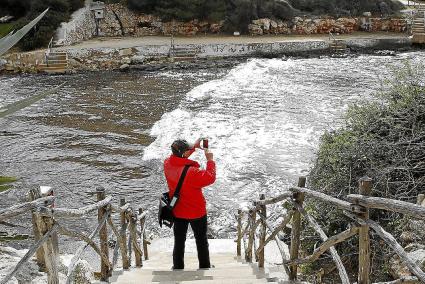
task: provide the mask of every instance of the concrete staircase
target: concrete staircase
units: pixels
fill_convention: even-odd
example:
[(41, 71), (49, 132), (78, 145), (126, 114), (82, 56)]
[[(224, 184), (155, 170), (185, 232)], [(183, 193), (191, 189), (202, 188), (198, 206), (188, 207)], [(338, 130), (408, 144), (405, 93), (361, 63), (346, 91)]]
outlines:
[(39, 67), (39, 71), (44, 72), (50, 74), (65, 74), (68, 69), (68, 56), (67, 52), (56, 52), (50, 51), (46, 56), (46, 61), (44, 64), (40, 64)]
[[(187, 241), (186, 245), (185, 264), (185, 270), (171, 270), (172, 264), (172, 247), (173, 243), (172, 239), (161, 239), (154, 242), (150, 248), (150, 260), (144, 261), (142, 268), (133, 268), (127, 271), (122, 271), (114, 272), (110, 279), (110, 283), (124, 283), (128, 284), (137, 283), (190, 283), (197, 284), (212, 283), (235, 284), (262, 283), (288, 283), (286, 274), (281, 266), (272, 266), (268, 264), (265, 269), (258, 268), (256, 264), (248, 264), (235, 257), (235, 244), (233, 240), (210, 240), (210, 253), (211, 263), (216, 267), (209, 269), (198, 269), (198, 263), (195, 244), (193, 239)], [(270, 247), (270, 254), (275, 252), (274, 248)]]
[(199, 48), (195, 47), (188, 46), (180, 47), (175, 47), (175, 46), (171, 48), (170, 53), (171, 57), (175, 58), (174, 59), (174, 60), (179, 61), (192, 60), (196, 58), (196, 56), (199, 52)]
[(332, 40), (329, 46), (330, 52), (333, 54), (345, 54), (347, 50), (347, 44), (344, 42), (346, 41), (340, 40), (335, 39), (333, 40)]
[(414, 43), (421, 44), (425, 44), (425, 18), (424, 20), (425, 14), (425, 4), (420, 4), (417, 10), (417, 12), (413, 20), (412, 29), (413, 38), (412, 41)]

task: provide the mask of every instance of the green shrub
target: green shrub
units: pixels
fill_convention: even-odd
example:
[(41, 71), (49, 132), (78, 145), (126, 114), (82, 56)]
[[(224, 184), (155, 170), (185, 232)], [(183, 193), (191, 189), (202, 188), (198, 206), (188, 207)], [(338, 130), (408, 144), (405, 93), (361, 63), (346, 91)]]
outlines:
[(12, 23), (3, 23), (5, 24), (0, 24), (0, 38), (7, 35), (8, 34), (13, 30), (14, 24)]
[[(326, 133), (322, 136), (320, 146), (314, 166), (310, 172), (309, 186), (334, 197), (342, 198), (351, 193), (358, 193), (358, 179), (365, 175), (370, 176), (373, 180), (373, 196), (389, 198), (415, 203), (418, 194), (424, 192), (425, 186), (425, 165), (424, 161), (425, 129), (425, 85), (423, 67), (412, 67), (408, 65), (403, 70), (398, 72), (394, 79), (385, 82), (385, 90), (378, 94), (374, 100), (350, 107), (346, 116), (345, 125), (339, 130)], [(316, 216), (329, 236), (333, 235), (344, 230), (349, 222), (339, 210), (329, 210), (328, 205), (314, 201), (308, 206), (314, 206), (320, 214)], [(371, 219), (376, 220), (397, 238), (400, 234), (405, 220), (400, 215), (381, 210), (373, 210), (371, 214)], [(374, 248), (374, 259), (375, 265), (379, 266), (387, 260), (384, 254), (383, 247), (375, 243)], [(352, 252), (356, 245), (350, 245), (345, 244), (341, 246), (342, 254)], [(306, 245), (307, 249), (311, 249), (313, 243)], [(371, 241), (378, 242), (374, 237)]]
[[(49, 12), (44, 17), (37, 25), (34, 29), (29, 32), (21, 41), (18, 45), (24, 50), (30, 50), (42, 47), (47, 47), (50, 40), (53, 37), (56, 30), (62, 22), (68, 21), (72, 12), (84, 6), (84, 0), (33, 0), (29, 1), (24, 1), (25, 7), (25, 16), (16, 21), (14, 25), (14, 29), (19, 29), (35, 18), (46, 9), (50, 8)], [(8, 0), (8, 9), (12, 11), (21, 7), (22, 1), (20, 0)], [(5, 0), (0, 0), (1, 1), (7, 1)]]
[(365, 12), (371, 12), (375, 14), (383, 15), (396, 13), (404, 7), (400, 2), (389, 0), (288, 0), (294, 8), (316, 15), (326, 14), (335, 16), (339, 16), (342, 14), (357, 16)]

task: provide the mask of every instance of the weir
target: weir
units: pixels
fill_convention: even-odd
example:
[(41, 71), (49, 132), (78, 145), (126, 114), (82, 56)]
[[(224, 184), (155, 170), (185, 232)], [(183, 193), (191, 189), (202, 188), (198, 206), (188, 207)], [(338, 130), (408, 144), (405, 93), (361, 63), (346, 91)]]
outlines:
[[(111, 196), (106, 196), (105, 188), (96, 188), (97, 203), (77, 209), (54, 208), (55, 195), (43, 196), (39, 189), (33, 189), (28, 192), (29, 201), (0, 211), (0, 222), (31, 211), (35, 243), (17, 265), (7, 276), (0, 280), (1, 284), (7, 283), (35, 253), (39, 269), (48, 273), (48, 283), (59, 283), (58, 270), (58, 234), (69, 236), (86, 242), (76, 252), (68, 268), (66, 283), (73, 283), (76, 264), (87, 247), (91, 246), (98, 255), (101, 263), (100, 280), (115, 283), (127, 283), (140, 281), (147, 283), (166, 281), (182, 283), (198, 283), (202, 280), (212, 283), (277, 283), (289, 279), (288, 283), (297, 283), (299, 276), (298, 269), (300, 265), (317, 261), (325, 251), (330, 251), (340, 276), (340, 281), (345, 284), (352, 283), (344, 266), (344, 262), (334, 246), (358, 235), (358, 273), (357, 284), (370, 284), (373, 249), (370, 244), (370, 235), (372, 230), (402, 259), (414, 276), (397, 280), (390, 283), (402, 283), (406, 281), (419, 281), (425, 284), (425, 273), (406, 252), (391, 234), (387, 232), (376, 222), (369, 218), (369, 209), (380, 209), (403, 214), (425, 221), (424, 194), (419, 195), (417, 204), (383, 198), (371, 197), (372, 181), (369, 177), (364, 177), (359, 180), (359, 194), (350, 194), (345, 199), (336, 198), (312, 189), (306, 188), (306, 178), (301, 176), (296, 187), (290, 187), (277, 196), (266, 199), (264, 193), (247, 208), (239, 209), (235, 219), (237, 226), (236, 251), (232, 242), (224, 242), (227, 252), (234, 251), (236, 257), (212, 251), (211, 260), (218, 265), (208, 270), (196, 270), (174, 271), (163, 266), (171, 256), (164, 251), (157, 250), (150, 263), (147, 246), (151, 243), (146, 239), (145, 224), (147, 214), (141, 208), (137, 213), (125, 199), (120, 199), (119, 206), (115, 205)], [(337, 210), (342, 210), (349, 220), (350, 228), (333, 236), (328, 237), (310, 213), (304, 207), (305, 198), (328, 204)], [(98, 212), (98, 224), (89, 236), (65, 227), (62, 223), (61, 218), (83, 218), (93, 211)], [(305, 220), (322, 239), (322, 243), (309, 256), (301, 257), (299, 252), (302, 232), (301, 220)], [(282, 275), (280, 279), (270, 277), (270, 270), (265, 269), (266, 248), (274, 240), (281, 256), (282, 266), (287, 275)], [(282, 222), (275, 227), (269, 223), (267, 205), (280, 204), (289, 209), (284, 211)], [(108, 226), (116, 237), (116, 244), (111, 257), (108, 246)], [(121, 228), (117, 228), (112, 219), (112, 213), (119, 213)], [(123, 271), (114, 273), (120, 251)], [(291, 243), (287, 246), (283, 241), (281, 235), (286, 233), (290, 235)], [(131, 253), (133, 249), (135, 260), (135, 268), (131, 268)], [(188, 266), (196, 262), (196, 258), (189, 256)], [(99, 234), (99, 245), (92, 239)], [(289, 256), (287, 252), (285, 247), (289, 247)], [(143, 255), (146, 263), (144, 268)]]

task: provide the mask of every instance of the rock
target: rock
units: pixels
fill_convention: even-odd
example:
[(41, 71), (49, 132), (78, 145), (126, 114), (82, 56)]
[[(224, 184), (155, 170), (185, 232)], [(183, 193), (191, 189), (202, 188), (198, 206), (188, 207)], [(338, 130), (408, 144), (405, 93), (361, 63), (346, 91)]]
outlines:
[(122, 65), (118, 68), (122, 71), (127, 71), (129, 68), (130, 67), (129, 64), (124, 64)]
[(4, 59), (0, 59), (0, 71), (6, 69), (6, 67), (7, 61)]
[(89, 264), (86, 260), (82, 260), (80, 259), (77, 263), (75, 270), (74, 279), (74, 283), (83, 284), (90, 284), (94, 282), (94, 274), (92, 269)]
[(121, 64), (131, 64), (131, 59), (127, 57), (121, 59)]
[(263, 31), (261, 27), (258, 25), (254, 24), (250, 24), (249, 26), (248, 24), (248, 28), (250, 35), (258, 36), (259, 35), (263, 35)]
[(146, 61), (146, 57), (144, 56), (134, 56), (130, 58), (130, 62), (131, 60), (130, 64), (142, 64)]
[(123, 56), (128, 56), (133, 54), (133, 49), (131, 48), (127, 48), (125, 49), (121, 49), (119, 52), (120, 55)]
[[(409, 270), (407, 266), (402, 262), (398, 256), (399, 255), (394, 255), (394, 256), (390, 258), (389, 262), (390, 266), (389, 272), (394, 278), (395, 279), (399, 279), (399, 278), (412, 276), (412, 274)], [(408, 252), (408, 256), (413, 260), (414, 260), (416, 264), (420, 266), (423, 271), (425, 268), (425, 249), (421, 248), (423, 249), (414, 250), (410, 252)]]
[[(31, 259), (24, 265), (22, 267), (8, 283), (47, 283), (47, 274), (38, 271), (38, 265)], [(13, 248), (0, 246), (0, 280), (12, 269), (13, 269), (22, 258), (26, 254), (27, 250), (17, 250)], [(60, 283), (65, 283), (66, 277), (63, 273), (59, 273), (59, 277)]]
[(407, 245), (411, 243), (422, 242), (425, 240), (425, 221), (412, 219), (407, 222), (407, 223), (402, 234), (401, 235), (402, 245)]

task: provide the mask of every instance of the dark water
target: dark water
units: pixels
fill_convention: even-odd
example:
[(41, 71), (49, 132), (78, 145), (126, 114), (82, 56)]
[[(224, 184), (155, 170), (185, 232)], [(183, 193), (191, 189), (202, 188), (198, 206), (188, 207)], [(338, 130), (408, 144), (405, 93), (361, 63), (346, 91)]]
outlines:
[[(163, 114), (177, 108), (185, 94), (194, 87), (206, 81), (223, 76), (225, 70), (217, 70), (206, 73), (196, 72), (150, 74), (134, 73), (106, 72), (54, 77), (38, 76), (0, 77), (0, 107), (41, 92), (65, 81), (65, 86), (55, 94), (0, 121), (0, 130), (7, 132), (0, 137), (0, 175), (7, 175), (19, 177), (15, 190), (1, 196), (0, 209), (23, 200), (26, 191), (33, 186), (48, 185), (54, 188), (58, 207), (76, 208), (94, 202), (95, 198), (92, 193), (97, 186), (103, 186), (117, 200), (124, 197), (136, 207), (149, 208), (157, 203), (158, 184), (162, 182), (162, 177), (157, 175), (158, 165), (142, 160), (144, 149), (155, 140), (148, 133), (156, 121), (160, 120)], [(91, 218), (69, 223), (85, 232), (93, 230), (97, 213), (93, 213)], [(27, 229), (19, 228), (8, 230), (23, 233), (28, 233)], [(24, 222), (29, 224), (29, 219), (25, 218)]]
[[(284, 188), (295, 183), (298, 176), (307, 174), (312, 163), (322, 132), (336, 128), (341, 124), (343, 115), (349, 104), (356, 103), (371, 99), (370, 95), (380, 89), (384, 78), (407, 62), (424, 63), (424, 52), (410, 52), (393, 57), (379, 56), (362, 56), (350, 58), (280, 59), (253, 59), (230, 70), (199, 70), (188, 72), (131, 73), (105, 72), (50, 77), (36, 76), (0, 77), (0, 107), (65, 82), (65, 86), (57, 93), (0, 121), (0, 131), (7, 131), (7, 135), (0, 136), (0, 174), (20, 177), (15, 189), (0, 199), (0, 207), (6, 207), (18, 201), (29, 187), (43, 185), (53, 186), (57, 199), (56, 206), (75, 208), (94, 202), (93, 192), (97, 186), (104, 186), (116, 200), (123, 196), (135, 206), (151, 209), (150, 230), (156, 234), (169, 234), (169, 231), (159, 231), (155, 220), (158, 193), (165, 190), (161, 161), (169, 154), (169, 143), (178, 136), (192, 140), (202, 136), (209, 136), (218, 167), (218, 181), (206, 191), (212, 236), (227, 236), (233, 234), (233, 214), (238, 206), (264, 192), (269, 196), (277, 194)], [(87, 232), (93, 230), (96, 216), (68, 224)], [(205, 163), (203, 156), (198, 154), (193, 157)]]

